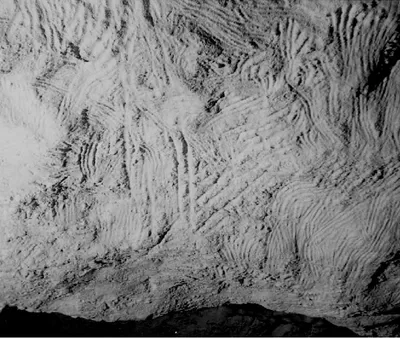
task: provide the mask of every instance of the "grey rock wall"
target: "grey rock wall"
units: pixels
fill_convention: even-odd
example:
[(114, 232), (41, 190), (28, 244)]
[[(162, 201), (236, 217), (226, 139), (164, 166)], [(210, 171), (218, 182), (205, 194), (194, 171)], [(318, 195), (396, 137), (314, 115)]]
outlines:
[(34, 311), (58, 312), (95, 320), (137, 320), (169, 313), (230, 303), (256, 303), (271, 309), (324, 317), (365, 334), (389, 326), (397, 317), (400, 303), (399, 236), (400, 208), (399, 9), (396, 1), (309, 1), (81, 0), (1, 0), (0, 17), (0, 303)]

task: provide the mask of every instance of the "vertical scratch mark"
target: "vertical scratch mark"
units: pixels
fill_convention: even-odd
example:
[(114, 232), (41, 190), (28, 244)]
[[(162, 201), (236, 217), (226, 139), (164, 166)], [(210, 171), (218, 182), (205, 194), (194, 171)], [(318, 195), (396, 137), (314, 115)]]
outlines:
[(189, 155), (188, 153), (190, 148), (182, 132), (180, 132), (180, 137), (182, 149), (183, 169), (183, 175), (182, 179), (183, 189), (183, 193), (182, 198), (185, 211), (184, 217), (188, 224), (191, 225), (191, 205), (192, 205), (190, 197), (190, 186), (191, 178), (189, 172)]
[(131, 194), (131, 167), (132, 161), (131, 157), (130, 150), (129, 129), (128, 131), (129, 122), (126, 110), (125, 110), (124, 114), (125, 122), (124, 120), (123, 135), (124, 140), (123, 145), (123, 149), (125, 161), (124, 164), (124, 169), (126, 177), (126, 184), (129, 191), (129, 194)]
[(180, 215), (183, 216), (184, 214), (185, 208), (184, 197), (185, 193), (184, 188), (184, 174), (185, 168), (183, 154), (183, 144), (181, 143), (173, 136), (174, 145), (175, 145), (177, 164), (177, 170), (178, 176), (177, 174), (178, 188), (178, 202)]
[(193, 229), (197, 228), (196, 227), (196, 221), (195, 206), (194, 204), (196, 199), (195, 194), (195, 176), (194, 163), (193, 150), (191, 146), (189, 146), (188, 149), (187, 159), (188, 165), (189, 185), (190, 211), (190, 224)]
[(152, 232), (157, 230), (156, 227), (157, 225), (155, 224), (156, 216), (156, 201), (154, 192), (153, 187), (154, 168), (150, 164), (145, 167), (147, 168), (146, 172), (147, 180), (147, 186), (148, 198), (150, 214), (150, 219), (149, 223), (152, 227), (150, 228)]
[(191, 187), (193, 179), (192, 179), (191, 175), (193, 171), (191, 167), (189, 170), (189, 162), (193, 162), (192, 157), (192, 153), (191, 149), (186, 140), (182, 132), (179, 132), (171, 137), (174, 145), (176, 156), (176, 160), (175, 164), (177, 169), (177, 182), (179, 214), (184, 220), (189, 225), (193, 225), (192, 221), (194, 213), (192, 200), (194, 192), (193, 188)]
[(179, 176), (180, 172), (179, 171), (178, 149), (176, 145), (176, 142), (173, 136), (169, 136), (169, 141), (172, 146), (173, 150), (173, 157), (175, 172), (173, 178), (174, 176), (174, 181), (173, 183), (176, 187), (178, 209), (178, 213), (180, 213), (182, 209), (181, 208), (179, 197), (180, 195)]

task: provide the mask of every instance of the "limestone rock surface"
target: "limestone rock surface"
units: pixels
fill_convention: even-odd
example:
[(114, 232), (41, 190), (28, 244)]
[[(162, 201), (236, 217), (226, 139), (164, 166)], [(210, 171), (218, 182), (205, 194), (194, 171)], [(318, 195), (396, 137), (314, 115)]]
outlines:
[(218, 306), (227, 303), (257, 303), (269, 309), (325, 318), (363, 334), (395, 332), (400, 307), (400, 48), (399, 7), (397, 1), (245, 0), (0, 0), (0, 304), (33, 311), (54, 312), (96, 320), (138, 320), (179, 311)]

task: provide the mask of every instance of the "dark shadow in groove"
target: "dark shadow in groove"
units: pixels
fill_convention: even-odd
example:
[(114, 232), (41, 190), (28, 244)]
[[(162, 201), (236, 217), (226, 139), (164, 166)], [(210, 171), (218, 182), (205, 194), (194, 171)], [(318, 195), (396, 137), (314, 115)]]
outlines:
[(0, 331), (2, 336), (232, 336), (317, 336), (358, 336), (353, 332), (346, 328), (336, 326), (323, 319), (294, 314), (288, 314), (269, 310), (259, 305), (253, 304), (246, 304), (238, 305), (228, 304), (219, 307), (171, 313), (157, 318), (149, 318), (143, 321), (121, 321), (110, 323), (104, 321), (100, 322), (78, 318), (74, 318), (57, 313), (35, 313), (19, 310), (15, 307), (5, 307), (0, 314)]
[(150, 0), (143, 0), (144, 16), (145, 18), (152, 27), (154, 27), (155, 26), (153, 16), (152, 18), (150, 7)]
[(387, 43), (385, 47), (381, 53), (378, 63), (375, 67), (371, 73), (368, 78), (367, 85), (368, 93), (375, 91), (390, 75), (392, 70), (400, 59), (400, 24), (397, 28), (393, 38)]

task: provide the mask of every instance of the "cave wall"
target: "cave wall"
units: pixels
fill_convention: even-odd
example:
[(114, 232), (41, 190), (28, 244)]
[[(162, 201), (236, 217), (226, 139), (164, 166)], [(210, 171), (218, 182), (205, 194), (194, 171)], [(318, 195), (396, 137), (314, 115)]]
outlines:
[(167, 313), (231, 303), (256, 303), (275, 310), (327, 317), (365, 333), (374, 325), (383, 325), (396, 318), (400, 302), (399, 233), (400, 208), (399, 161), (400, 138), (399, 93), (399, 10), (396, 1), (305, 1), (83, 0), (3, 0), (0, 10), (0, 212), (0, 303), (36, 311), (58, 312), (98, 320), (138, 320)]

